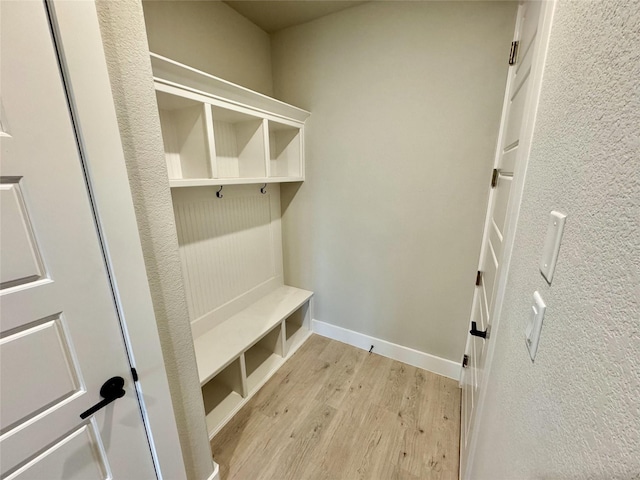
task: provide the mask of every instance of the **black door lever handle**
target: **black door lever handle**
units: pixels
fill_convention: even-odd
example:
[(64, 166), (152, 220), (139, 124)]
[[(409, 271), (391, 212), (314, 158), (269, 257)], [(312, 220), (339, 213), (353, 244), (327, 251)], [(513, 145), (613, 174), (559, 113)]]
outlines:
[(85, 419), (119, 398), (123, 397), (127, 392), (123, 389), (124, 383), (124, 378), (117, 376), (109, 379), (103, 384), (100, 390), (100, 394), (104, 399), (84, 412), (80, 414), (80, 419)]
[(480, 337), (481, 338), (486, 339), (487, 335), (487, 330), (483, 331), (481, 331), (477, 330), (477, 325), (475, 321), (472, 321), (471, 324), (472, 325), (471, 329), (469, 333), (474, 336)]

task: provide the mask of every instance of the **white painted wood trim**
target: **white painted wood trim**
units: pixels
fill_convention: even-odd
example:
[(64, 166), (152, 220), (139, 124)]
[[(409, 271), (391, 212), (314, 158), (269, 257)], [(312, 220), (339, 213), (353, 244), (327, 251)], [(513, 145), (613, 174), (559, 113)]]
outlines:
[(306, 159), (305, 150), (305, 128), (303, 124), (300, 131), (300, 160), (301, 164), (300, 171), (300, 180), (304, 182), (306, 175), (306, 164), (305, 157)]
[(214, 464), (214, 470), (213, 472), (207, 480), (220, 480), (219, 471), (219, 466), (215, 461)]
[(302, 109), (254, 91), (159, 55), (151, 53), (151, 63), (155, 80), (170, 85), (176, 85), (195, 93), (222, 100), (226, 103), (231, 103), (241, 106), (248, 106), (264, 113), (271, 113), (280, 117), (293, 119), (299, 122), (304, 122), (310, 113)]
[(186, 475), (169, 388), (146, 272), (112, 94), (95, 4), (93, 0), (70, 2), (62, 0), (49, 0), (57, 45), (63, 68), (84, 164), (90, 181), (90, 187), (100, 237), (129, 356), (139, 375), (136, 387), (158, 477), (168, 479), (186, 479)]
[(477, 432), (481, 424), (486, 400), (488, 381), (490, 377), (495, 349), (495, 343), (501, 318), (502, 308), (505, 296), (513, 249), (524, 188), (526, 174), (542, 85), (544, 69), (547, 55), (556, 0), (547, 0), (543, 2), (542, 24), (539, 30), (534, 62), (537, 67), (531, 74), (531, 85), (527, 96), (519, 146), (521, 161), (516, 162), (509, 209), (505, 223), (507, 231), (503, 249), (503, 266), (497, 280), (497, 291), (493, 309), (491, 330), (494, 341), (489, 342), (481, 383), (478, 387), (480, 392), (471, 430), (471, 435), (465, 480), (473, 480), (474, 476), (473, 472), (474, 460), (477, 448)]
[(171, 188), (202, 186), (215, 186), (234, 185), (282, 183), (293, 182), (300, 182), (304, 181), (304, 177), (263, 177), (247, 178), (243, 177), (233, 178), (210, 178), (188, 179), (169, 179), (169, 183)]
[(155, 77), (154, 86), (156, 91), (188, 99), (205, 104), (208, 104), (254, 117), (257, 119), (265, 119), (293, 127), (299, 128), (304, 123), (293, 118), (278, 115), (272, 112), (255, 108), (248, 104), (233, 102), (222, 97), (212, 96), (188, 89), (188, 87), (180, 83), (168, 82)]
[(460, 378), (461, 365), (459, 363), (422, 352), (416, 350), (334, 325), (314, 319), (313, 318), (311, 328), (314, 333), (369, 351), (372, 344), (374, 347), (373, 352), (380, 355), (456, 380)]
[(265, 296), (273, 292), (283, 286), (282, 276), (278, 275), (269, 279), (263, 283), (245, 292), (239, 296), (195, 319), (191, 322), (192, 334), (194, 339), (200, 337), (250, 306)]

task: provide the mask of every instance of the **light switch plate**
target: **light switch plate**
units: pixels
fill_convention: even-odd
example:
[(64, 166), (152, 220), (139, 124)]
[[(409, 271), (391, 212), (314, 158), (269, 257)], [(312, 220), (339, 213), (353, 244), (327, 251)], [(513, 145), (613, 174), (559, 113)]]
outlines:
[(533, 296), (533, 305), (532, 305), (525, 333), (525, 340), (531, 360), (534, 361), (537, 351), (544, 316), (546, 309), (546, 305), (539, 293), (536, 291)]
[(540, 262), (540, 271), (550, 285), (551, 284), (557, 260), (566, 217), (562, 212), (552, 211), (550, 215), (547, 232), (543, 248), (542, 255)]

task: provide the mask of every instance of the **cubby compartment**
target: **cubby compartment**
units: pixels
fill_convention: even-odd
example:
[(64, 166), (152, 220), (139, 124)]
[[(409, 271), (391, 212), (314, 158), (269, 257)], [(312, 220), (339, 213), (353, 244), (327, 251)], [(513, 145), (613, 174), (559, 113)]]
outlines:
[(282, 361), (283, 353), (282, 330), (281, 324), (278, 325), (246, 351), (244, 354), (246, 366), (246, 374), (248, 391), (251, 392), (257, 388), (270, 376), (271, 372), (278, 368)]
[(266, 176), (264, 119), (219, 107), (212, 107), (216, 160), (216, 169), (215, 174), (216, 178), (258, 178)]
[(213, 430), (219, 427), (234, 411), (241, 403), (246, 393), (243, 387), (243, 379), (241, 362), (241, 358), (236, 358), (226, 367), (201, 387), (204, 403), (208, 430)]
[(302, 177), (302, 139), (300, 127), (296, 127), (273, 121), (268, 121), (270, 160), (270, 177), (287, 177), (298, 178)]
[(211, 178), (211, 158), (208, 138), (207, 111), (208, 105), (191, 99), (163, 92), (157, 90), (157, 99), (169, 179)]
[(286, 318), (284, 323), (285, 333), (286, 350), (287, 356), (294, 349), (295, 349), (309, 336), (310, 312), (310, 305), (308, 301), (290, 315), (290, 316)]
[(309, 112), (155, 54), (151, 54), (151, 58), (167, 161), (170, 187), (174, 188), (291, 182), (304, 181), (304, 124)]

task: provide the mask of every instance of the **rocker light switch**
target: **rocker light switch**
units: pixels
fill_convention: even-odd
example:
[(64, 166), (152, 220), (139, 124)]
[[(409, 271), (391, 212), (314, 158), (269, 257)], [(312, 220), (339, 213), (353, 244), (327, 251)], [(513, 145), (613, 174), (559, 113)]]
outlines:
[(558, 256), (566, 215), (556, 211), (552, 211), (550, 215), (547, 232), (543, 248), (542, 256), (540, 262), (540, 271), (550, 285), (551, 284)]
[(534, 294), (534, 301), (530, 313), (526, 329), (525, 330), (525, 340), (532, 362), (535, 358), (538, 346), (543, 319), (546, 308), (546, 305), (537, 290)]

